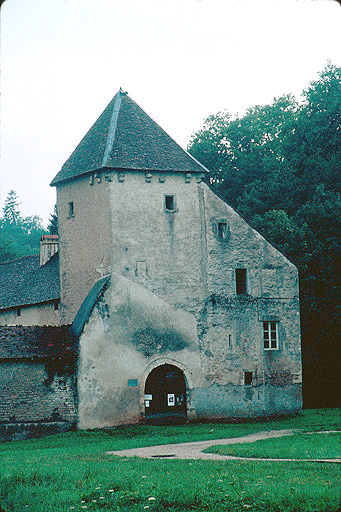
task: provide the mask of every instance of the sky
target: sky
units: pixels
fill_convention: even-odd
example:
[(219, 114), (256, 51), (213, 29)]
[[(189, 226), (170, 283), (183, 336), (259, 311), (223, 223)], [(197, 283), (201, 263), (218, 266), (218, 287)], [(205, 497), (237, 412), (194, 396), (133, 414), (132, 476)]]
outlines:
[(1, 7), (1, 140), (0, 216), (6, 195), (12, 189), (18, 193), (22, 215), (39, 215), (46, 226), (56, 200), (56, 189), (48, 185), (120, 87), (185, 149), (193, 133), (201, 128), (206, 117), (226, 109), (232, 115), (242, 115), (249, 106), (270, 104), (274, 97), (293, 92), (298, 100), (300, 94), (327, 64), (328, 58), (334, 65), (341, 65), (340, 23), (341, 7), (335, 0), (6, 0)]

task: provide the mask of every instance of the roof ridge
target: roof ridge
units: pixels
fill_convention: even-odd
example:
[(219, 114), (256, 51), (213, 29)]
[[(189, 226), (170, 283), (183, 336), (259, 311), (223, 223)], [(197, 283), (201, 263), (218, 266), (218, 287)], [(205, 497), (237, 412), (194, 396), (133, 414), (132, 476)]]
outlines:
[(125, 95), (121, 88), (115, 96), (112, 114), (109, 127), (106, 145), (102, 162), (102, 168), (106, 167), (113, 145), (117, 126), (117, 122), (120, 109), (122, 101), (122, 96)]

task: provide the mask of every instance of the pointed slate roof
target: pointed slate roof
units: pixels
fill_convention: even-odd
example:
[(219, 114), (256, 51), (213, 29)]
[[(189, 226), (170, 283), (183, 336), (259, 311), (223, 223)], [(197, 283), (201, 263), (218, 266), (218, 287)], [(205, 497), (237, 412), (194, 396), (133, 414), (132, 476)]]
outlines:
[(87, 173), (105, 168), (128, 170), (172, 171), (196, 173), (207, 172), (207, 169), (185, 151), (124, 92), (120, 89), (101, 115), (82, 140), (51, 183), (52, 187), (62, 181), (72, 179)]

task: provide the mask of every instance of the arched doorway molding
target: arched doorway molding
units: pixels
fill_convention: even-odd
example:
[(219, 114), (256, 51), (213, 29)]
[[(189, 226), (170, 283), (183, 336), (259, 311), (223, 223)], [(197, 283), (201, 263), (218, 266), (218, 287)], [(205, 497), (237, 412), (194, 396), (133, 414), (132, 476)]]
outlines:
[(171, 365), (176, 367), (183, 372), (186, 388), (186, 398), (187, 414), (187, 418), (193, 417), (193, 411), (191, 406), (189, 392), (193, 387), (193, 383), (192, 379), (191, 374), (187, 367), (178, 361), (172, 358), (164, 358), (164, 357), (153, 361), (147, 366), (143, 374), (141, 383), (142, 385), (140, 389), (140, 400), (141, 416), (145, 418), (145, 388), (147, 379), (151, 372), (155, 369), (163, 365)]

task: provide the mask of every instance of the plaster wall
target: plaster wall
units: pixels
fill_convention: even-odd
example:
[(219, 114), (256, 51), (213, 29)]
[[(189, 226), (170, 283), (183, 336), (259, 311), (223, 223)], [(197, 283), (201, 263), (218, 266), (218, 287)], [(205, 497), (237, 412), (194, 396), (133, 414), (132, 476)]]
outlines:
[[(121, 173), (110, 171), (100, 174), (101, 178), (85, 176), (58, 186), (57, 192), (60, 239), (61, 323), (71, 323), (82, 302), (98, 278), (113, 271), (143, 285), (173, 305), (197, 312), (205, 295), (203, 271), (202, 225), (199, 211), (199, 203), (197, 179), (194, 175), (189, 179), (182, 173), (153, 173), (149, 181), (143, 171)], [(165, 195), (174, 195), (175, 211), (171, 212), (165, 210)], [(68, 204), (72, 200), (74, 207), (74, 216), (68, 216)]]
[(55, 302), (40, 304), (29, 306), (24, 306), (20, 307), (20, 316), (17, 315), (17, 308), (10, 310), (4, 310), (0, 312), (0, 325), (22, 325), (26, 326), (33, 325), (41, 326), (52, 325), (60, 325), (60, 310), (55, 308)]
[[(154, 367), (164, 364), (173, 364), (183, 370), (188, 387), (201, 387), (205, 379), (200, 367), (200, 357), (195, 318), (191, 313), (172, 307), (142, 286), (114, 273), (111, 279), (111, 285), (98, 301), (80, 338), (80, 352), (78, 372), (79, 428), (93, 428), (139, 422), (144, 415), (144, 391), (145, 381), (149, 373)], [(189, 414), (192, 406), (189, 402)]]
[[(82, 176), (75, 180), (60, 184), (57, 188), (57, 197), (59, 228), (59, 253), (61, 297), (61, 324), (73, 323), (72, 322), (82, 302), (89, 292), (95, 282), (102, 276), (111, 271), (110, 261), (111, 247), (111, 235), (108, 196), (108, 183), (104, 181), (93, 185), (89, 185), (89, 176)], [(73, 205), (73, 215), (69, 216), (69, 205), (72, 201)]]

